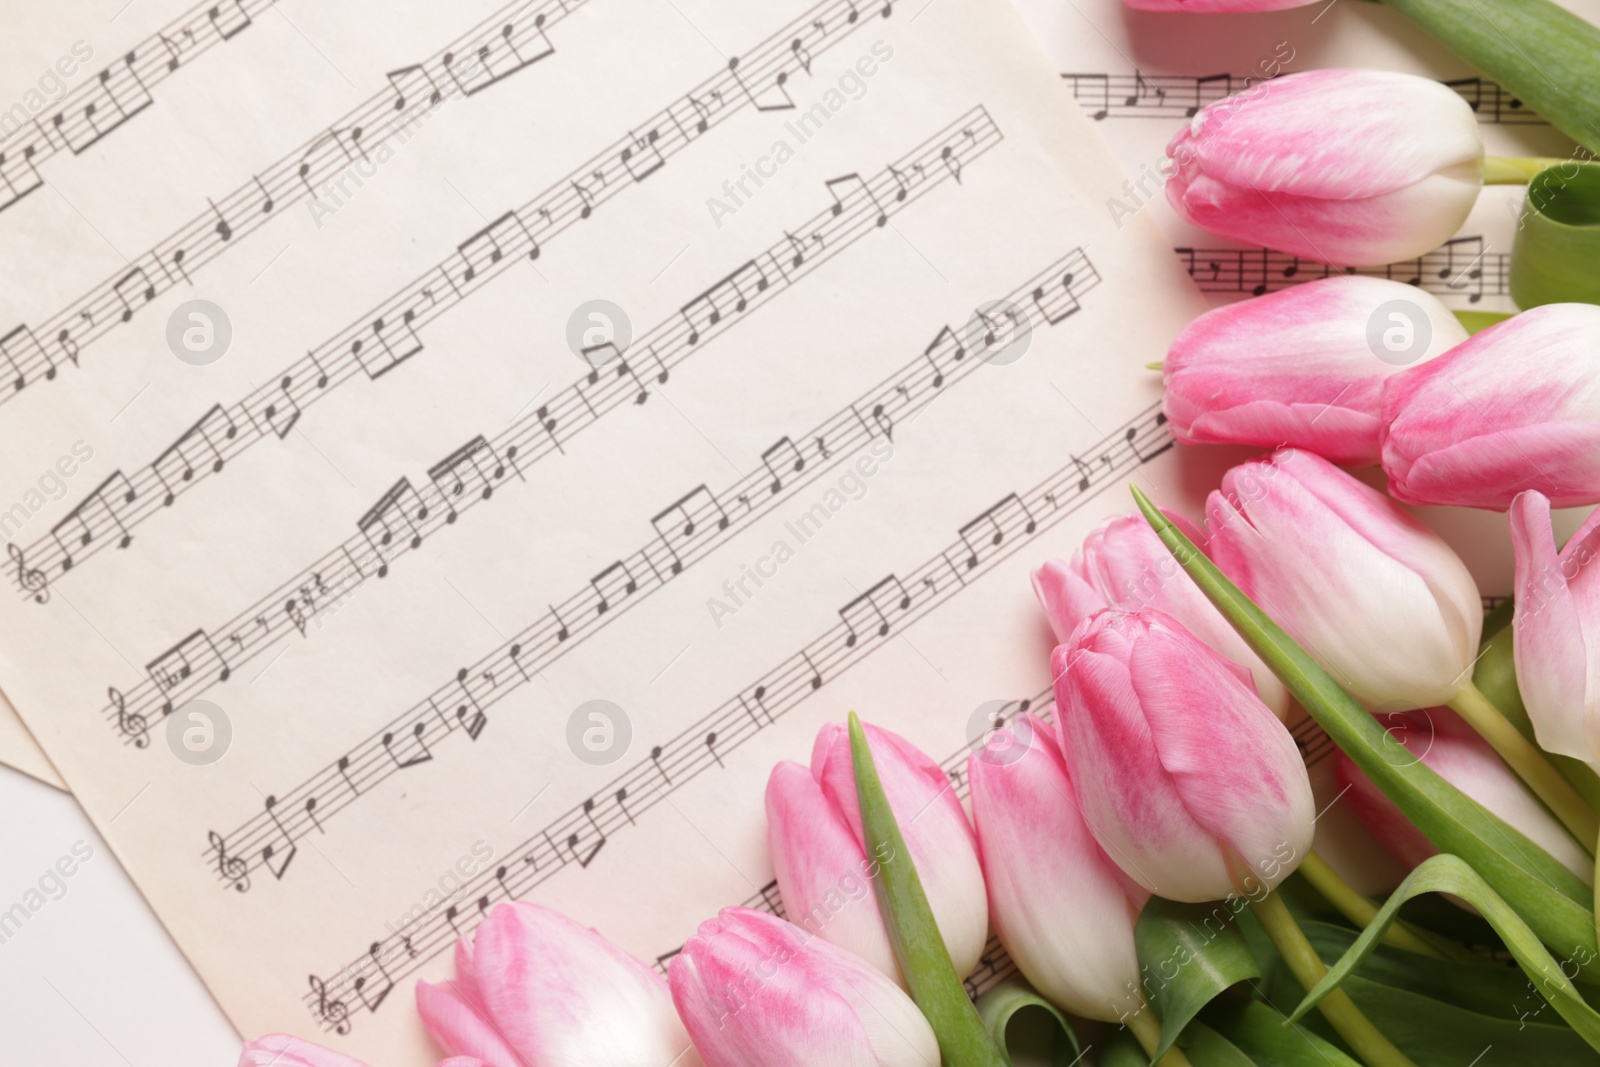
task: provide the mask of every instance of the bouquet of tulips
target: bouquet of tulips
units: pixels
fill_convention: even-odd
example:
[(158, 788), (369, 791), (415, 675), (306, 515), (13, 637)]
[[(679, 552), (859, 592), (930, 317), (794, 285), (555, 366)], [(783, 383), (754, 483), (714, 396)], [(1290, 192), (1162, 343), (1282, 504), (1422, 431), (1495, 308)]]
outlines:
[[(661, 976), (593, 931), (534, 903), (499, 904), (456, 949), (454, 981), (416, 985), (417, 1008), (450, 1067), (998, 1067), (1020, 1063), (1237, 1067), (1471, 1067), (1476, 1064), (1600, 1064), (1600, 959), (1594, 894), (1600, 774), (1600, 510), (1558, 547), (1551, 510), (1600, 503), (1600, 306), (1600, 182), (1552, 177), (1550, 161), (1486, 160), (1467, 105), (1433, 82), (1380, 72), (1325, 71), (1270, 80), (1204, 110), (1172, 141), (1167, 196), (1184, 217), (1213, 231), (1331, 263), (1374, 264), (1420, 255), (1456, 231), (1483, 180), (1534, 180), (1525, 217), (1538, 235), (1513, 263), (1516, 317), (1457, 316), (1414, 286), (1348, 273), (1208, 312), (1179, 335), (1163, 364), (1166, 418), (1180, 442), (1270, 449), (1229, 471), (1207, 501), (1203, 526), (1134, 492), (1139, 512), (1103, 522), (1071, 560), (1042, 562), (1032, 584), (1057, 643), (1050, 660), (1055, 705), (996, 723), (967, 759), (965, 806), (950, 775), (903, 738), (856, 720), (822, 728), (807, 766), (785, 761), (772, 769), (765, 797), (770, 855), (786, 917), (733, 907), (706, 921)], [(1505, 0), (1497, 37), (1474, 25), (1476, 0), (1386, 0), (1453, 44), (1593, 150), (1600, 139), (1600, 32), (1539, 0)], [(1451, 505), (1507, 512), (1516, 561), (1514, 600), (1489, 614), (1463, 561), (1401, 504)], [(1405, 876), (1380, 902), (1363, 895), (1314, 846), (1321, 816), (1340, 802)], [(284, 1034), (248, 1042), (240, 1067), (362, 1067), (355, 1060)], [(995, 958), (993, 930), (1017, 974), (972, 1001), (961, 979)], [(1246, 10), (1291, 6), (1303, 0), (1137, 0), (1160, 10)], [(1315, 791), (1305, 753), (1332, 752)], [(1381, 465), (1388, 494), (1347, 469)], [(1544, 84), (1521, 68), (1532, 50)]]

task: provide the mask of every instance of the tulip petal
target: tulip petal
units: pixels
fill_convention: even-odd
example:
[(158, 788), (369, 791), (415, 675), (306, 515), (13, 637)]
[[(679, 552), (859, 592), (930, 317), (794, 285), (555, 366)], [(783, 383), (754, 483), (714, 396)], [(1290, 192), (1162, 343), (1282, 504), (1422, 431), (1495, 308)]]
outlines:
[(1111, 605), (1071, 566), (1060, 560), (1048, 560), (1032, 573), (1032, 585), (1058, 643), (1066, 643), (1079, 621)]
[(1448, 172), (1427, 176), (1413, 185), (1362, 199), (1329, 199), (1229, 184), (1202, 173), (1191, 180), (1174, 178), (1165, 186), (1169, 201), (1182, 218), (1212, 233), (1246, 243), (1259, 244), (1312, 261), (1352, 267), (1375, 267), (1418, 257), (1442, 245), (1463, 225), (1477, 199), (1482, 179), (1474, 173)]
[(772, 769), (766, 792), (769, 851), (789, 921), (861, 956), (885, 974), (900, 980), (898, 969), (872, 885), (867, 860), (854, 830), (828, 801), (808, 768), (783, 760)]
[(989, 897), (992, 925), (1027, 980), (1050, 1000), (1079, 1015), (1111, 1022), (1139, 1009), (1139, 969), (1132, 927), (1147, 892), (1130, 897), (1122, 873), (1106, 856), (1084, 822), (1063, 757), (1049, 724), (1029, 714), (1006, 728), (1003, 760), (975, 754), (968, 759), (968, 780)]
[(243, 1046), (237, 1067), (367, 1067), (363, 1062), (297, 1037), (281, 1033), (269, 1033), (251, 1040)]
[(1062, 746), (1086, 825), (1113, 862), (1148, 891), (1175, 899), (1195, 901), (1221, 899), (1232, 889), (1232, 878), (1217, 840), (1191, 816), (1159, 757), (1126, 666), (1114, 655), (1078, 649), (1068, 659), (1068, 646), (1059, 646), (1052, 655)]
[(523, 1060), (510, 1046), (481, 1008), (474, 1005), (450, 982), (435, 985), (420, 980), (416, 987), (417, 1007), (426, 1029), (433, 1040), (452, 1056), (470, 1056), (497, 1067), (524, 1067)]
[[(1595, 704), (1600, 697), (1600, 679), (1594, 678), (1600, 663), (1600, 652), (1586, 648), (1583, 619), (1555, 546), (1549, 500), (1534, 490), (1517, 495), (1511, 506), (1510, 521), (1515, 558), (1516, 617), (1514, 623), (1514, 655), (1519, 684), (1541, 748), (1590, 762), (1600, 759), (1600, 725)], [(1573, 543), (1581, 549), (1589, 540), (1576, 538)]]

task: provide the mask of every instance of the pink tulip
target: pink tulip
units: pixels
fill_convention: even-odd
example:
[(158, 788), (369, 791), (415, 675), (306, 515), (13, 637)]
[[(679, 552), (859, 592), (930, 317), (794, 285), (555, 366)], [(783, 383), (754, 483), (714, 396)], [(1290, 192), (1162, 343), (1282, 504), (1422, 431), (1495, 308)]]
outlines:
[(238, 1067), (367, 1067), (363, 1062), (296, 1037), (281, 1033), (270, 1033), (246, 1042), (242, 1049)]
[(1600, 761), (1600, 557), (1600, 509), (1594, 512), (1560, 552), (1556, 551), (1549, 501), (1535, 490), (1520, 494), (1512, 503), (1510, 519), (1516, 561), (1515, 586), (1514, 654), (1519, 687), (1541, 748), (1590, 762)]
[(1473, 110), (1452, 89), (1427, 78), (1378, 70), (1326, 69), (1274, 77), (1201, 109), (1167, 146), (1174, 173), (1166, 185), (1168, 199), (1183, 219), (1210, 232), (1316, 261), (1370, 267), (1418, 257), (1447, 241), (1467, 218), (1481, 188), (1483, 148)]
[(452, 1055), (476, 1058), (490, 1067), (556, 1067), (574, 1063), (606, 1067), (631, 1067), (646, 1063), (690, 1067), (697, 1064), (685, 1030), (674, 1013), (668, 989), (656, 973), (597, 934), (550, 909), (521, 901), (498, 905), (480, 926), (472, 944), (464, 937), (456, 944), (456, 980), (437, 985), (417, 983), (417, 1006), (429, 1034)]
[(1275, 11), (1313, 4), (1320, 0), (1124, 0), (1128, 7), (1140, 10), (1167, 12), (1213, 13)]
[(1393, 496), (1408, 503), (1454, 505), (1502, 510), (1525, 488), (1538, 489), (1558, 508), (1600, 503), (1600, 306), (1568, 303), (1542, 305), (1481, 331), (1437, 360), (1394, 376), (1384, 385), (1382, 459)]
[[(847, 731), (842, 724), (826, 724), (817, 734), (809, 772), (793, 763), (780, 763), (770, 776), (767, 795), (769, 849), (788, 915), (807, 930), (862, 957), (892, 979), (900, 979), (869, 882), (878, 862), (892, 858), (866, 855)], [(882, 783), (924, 887), (935, 918), (958, 973), (964, 975), (976, 967), (987, 938), (987, 906), (976, 840), (963, 808), (940, 767), (910, 743), (891, 732), (868, 724), (865, 730)]]
[(908, 996), (880, 971), (854, 955), (779, 919), (743, 908), (729, 908), (704, 923), (669, 965), (672, 997), (707, 1067), (813, 1067), (836, 1064), (857, 1067), (931, 1067), (941, 1061), (933, 1030)]
[[(1533, 841), (1585, 882), (1593, 881), (1593, 864), (1558, 821), (1534, 798), (1489, 746), (1447, 708), (1384, 716), (1380, 719), (1395, 743), (1386, 757), (1397, 764), (1420, 761), (1465, 794)], [(1336, 771), (1342, 798), (1378, 842), (1401, 863), (1411, 868), (1439, 852), (1350, 759), (1340, 751)]]
[(1050, 725), (1030, 714), (997, 732), (998, 743), (970, 756), (967, 765), (973, 813), (988, 892), (991, 921), (1011, 957), (1034, 988), (1057, 1005), (1087, 1018), (1115, 1021), (1141, 1010), (1140, 973), (1133, 935), (1134, 923), (1149, 894), (1129, 883), (1096, 842), (1080, 812), (1067, 767)]
[(1380, 407), (1383, 381), (1406, 365), (1435, 357), (1468, 338), (1465, 328), (1437, 298), (1403, 283), (1357, 275), (1317, 280), (1254, 299), (1214, 308), (1193, 320), (1175, 340), (1162, 367), (1166, 388), (1163, 407), (1176, 437), (1182, 442), (1306, 448), (1342, 465), (1370, 465), (1379, 462)]
[(1149, 609), (1131, 613), (1107, 611), (1095, 616), (1051, 656), (1063, 752), (1085, 823), (1110, 859), (1145, 890), (1171, 899), (1194, 902), (1265, 893), (1293, 871), (1312, 844), (1314, 802), (1305, 767), (1289, 732), (1257, 697), (1246, 672), (1197, 640), (1171, 617)]
[(1470, 680), (1482, 626), (1482, 600), (1469, 571), (1440, 538), (1382, 494), (1310, 452), (1283, 450), (1266, 460), (1246, 462), (1230, 470), (1207, 502), (1212, 535), (1208, 549), (1218, 565), (1342, 685), (1367, 703), (1428, 707), (1448, 703)]
[[(1069, 565), (1058, 560), (1047, 561), (1033, 573), (1033, 587), (1046, 613), (1058, 643), (1067, 643), (1076, 627), (1093, 614), (1108, 607), (1130, 612), (1148, 606), (1176, 618), (1194, 635), (1233, 662), (1247, 668), (1262, 699), (1281, 718), (1287, 716), (1291, 702), (1287, 690), (1196, 586), (1141, 515), (1108, 518), (1089, 534)], [(1163, 513), (1198, 546), (1205, 547), (1207, 537), (1186, 517), (1170, 510)]]

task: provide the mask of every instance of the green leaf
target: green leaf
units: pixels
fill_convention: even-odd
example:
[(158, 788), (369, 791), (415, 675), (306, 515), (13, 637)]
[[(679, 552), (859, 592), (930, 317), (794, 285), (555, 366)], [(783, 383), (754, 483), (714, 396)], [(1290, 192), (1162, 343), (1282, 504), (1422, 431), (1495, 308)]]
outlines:
[(1418, 760), (1398, 765), (1387, 758), (1394, 745), (1371, 714), (1342, 688), (1272, 620), (1253, 603), (1162, 514), (1136, 486), (1133, 493), (1143, 514), (1182, 567), (1330, 737), (1439, 850), (1463, 857), (1501, 897), (1508, 901), (1538, 935), (1566, 958), (1580, 960), (1584, 971), (1600, 976), (1594, 915), (1587, 905), (1592, 899), (1590, 888), (1525, 836), (1457, 790)]
[(1518, 306), (1525, 309), (1544, 304), (1562, 302), (1600, 303), (1600, 164), (1569, 159), (1543, 170), (1530, 181), (1510, 259), (1510, 292)]
[(1464, 310), (1455, 310), (1454, 316), (1466, 330), (1469, 334), (1474, 334), (1513, 317), (1514, 313), (1510, 313)]
[(1235, 984), (1260, 975), (1259, 970), (1237, 922), (1237, 912), (1226, 902), (1187, 904), (1152, 896), (1143, 908), (1135, 927), (1136, 950), (1145, 976), (1145, 987), (1161, 1020), (1160, 1044), (1153, 1059), (1158, 1061), (1194, 1017), (1209, 1002)]
[(979, 1016), (1009, 1067), (1019, 1061), (1024, 1065), (1048, 1065), (1052, 1067), (1070, 1067), (1080, 1059), (1080, 1050), (1076, 1036), (1066, 1018), (1050, 1002), (1039, 996), (1027, 982), (1020, 978), (1011, 978), (980, 996), (976, 1003)]
[[(1297, 1007), (1291, 1018), (1299, 1019), (1371, 954), (1384, 930), (1406, 900), (1425, 892), (1451, 893), (1472, 905), (1490, 922), (1539, 993), (1591, 1047), (1600, 1050), (1600, 1015), (1585, 1003), (1567, 974), (1513, 909), (1460, 856), (1438, 855), (1419, 865), (1390, 896), (1374, 920)], [(1577, 974), (1578, 959), (1569, 959), (1564, 965)], [(1591, 960), (1595, 950), (1586, 950)]]
[(1595, 57), (1600, 54), (1600, 28), (1547, 0), (1385, 0), (1386, 4), (1419, 24), (1545, 119), (1591, 151), (1600, 152), (1600, 84)]
[(1203, 1014), (1204, 1021), (1256, 1063), (1282, 1067), (1361, 1067), (1360, 1063), (1331, 1042), (1304, 1027), (1288, 1024), (1285, 1016), (1274, 1008), (1255, 1000), (1234, 1001), (1225, 999), (1210, 1005)]
[(889, 857), (881, 862), (873, 883), (893, 952), (914, 1001), (927, 1019), (937, 1038), (944, 1067), (1006, 1067), (1006, 1060), (989, 1035), (955, 970), (934, 918), (919, 877), (885, 793), (859, 718), (851, 711), (849, 718), (849, 734), (866, 854)]

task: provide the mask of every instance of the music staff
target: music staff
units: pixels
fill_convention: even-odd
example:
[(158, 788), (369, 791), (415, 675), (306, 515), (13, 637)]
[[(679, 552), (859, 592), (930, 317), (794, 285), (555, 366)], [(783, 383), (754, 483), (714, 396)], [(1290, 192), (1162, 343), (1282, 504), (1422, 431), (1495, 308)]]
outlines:
[[(317, 183), (335, 177), (366, 151), (362, 146), (388, 136), (407, 137), (412, 124), (448, 92), (469, 96), (550, 54), (539, 43), (556, 23), (588, 0), (520, 0), (432, 59), (390, 73), (390, 86), (196, 216), (186, 226), (131, 261), (147, 280), (132, 302), (113, 278), (33, 328), (55, 350), (52, 361), (69, 354), (75, 367), (82, 347), (132, 318), (148, 300), (191, 279), (192, 272), (263, 227), (285, 207), (316, 196)], [(376, 378), (406, 357), (388, 357), (373, 364), (359, 354), (382, 346), (374, 336), (375, 323), (414, 330), (459, 303), (482, 283), (526, 258), (537, 258), (543, 244), (648, 176), (715, 126), (757, 104), (756, 97), (738, 88), (781, 84), (801, 67), (789, 44), (798, 34), (814, 56), (835, 46), (860, 26), (837, 16), (850, 0), (824, 0), (742, 56), (736, 70), (724, 64), (710, 78), (642, 123), (633, 124), (622, 136), (529, 202), (503, 216), (521, 231), (501, 244), (491, 263), (466, 262), (464, 254), (453, 255), (272, 380), (290, 377), (297, 383), (294, 400), (301, 408), (360, 373)], [(33, 354), (17, 378), (29, 385), (49, 378), (42, 358)], [(267, 387), (234, 406), (243, 414), (253, 414), (264, 406)], [(313, 378), (310, 362), (320, 362), (328, 381), (317, 391), (298, 385)], [(0, 390), (0, 405), (11, 402), (22, 389)], [(254, 441), (273, 431), (257, 427)], [(720, 102), (708, 110), (705, 99)], [(422, 350), (414, 343), (406, 355)]]
[(26, 124), (16, 127), (0, 141), (0, 213), (45, 183), (35, 168), (60, 152), (80, 155), (153, 104), (152, 88), (204, 52), (227, 41), (252, 24), (254, 17), (269, 8), (276, 0), (204, 0), (170, 22), (67, 92), (58, 102)]
[(1360, 275), (1404, 282), (1443, 297), (1464, 297), (1469, 304), (1479, 303), (1485, 295), (1509, 295), (1509, 252), (1490, 252), (1483, 237), (1466, 236), (1453, 239), (1443, 246), (1416, 259), (1379, 267), (1359, 268), (1333, 266), (1266, 249), (1176, 248), (1176, 252), (1203, 292), (1265, 294), (1308, 281), (1346, 275)]
[[(1059, 76), (1070, 84), (1076, 101), (1096, 122), (1111, 118), (1142, 118), (1181, 119), (1191, 118), (1201, 109), (1262, 80), (1239, 75), (1222, 74), (1200, 77), (1172, 75), (1146, 75), (1136, 71), (1131, 74), (1096, 73), (1063, 73)], [(1469, 77), (1442, 82), (1465, 99), (1481, 123), (1509, 125), (1547, 125), (1546, 121), (1497, 83), (1478, 77)]]
[[(626, 358), (581, 378), (537, 411), (522, 415), (491, 441), (480, 435), (429, 471), (427, 481), (414, 486), (403, 477), (357, 522), (357, 534), (215, 631), (233, 644), (218, 650), (218, 669), (183, 676), (168, 686), (154, 678), (128, 692), (128, 704), (149, 720), (171, 708), (175, 688), (195, 696), (194, 686), (257, 655), (304, 626), (296, 617), (295, 596), (313, 579), (341, 598), (370, 578), (386, 578), (394, 561), (472, 508), (490, 501), (495, 487), (558, 449), (558, 444), (599, 421), (606, 414), (647, 399), (649, 391), (631, 365), (649, 356), (657, 381), (708, 341), (731, 327), (828, 260), (876, 230), (876, 206), (857, 202), (840, 214), (828, 211), (805, 223), (833, 234), (828, 253), (786, 273), (777, 261), (785, 244), (781, 242), (683, 306), (688, 310), (709, 301), (728, 305), (729, 315), (713, 320), (703, 313), (683, 311), (635, 339)], [(936, 157), (954, 141), (961, 140), (970, 162), (1000, 142), (1002, 134), (978, 107), (917, 148), (907, 158)], [(161, 483), (170, 490), (203, 468), (210, 452), (183, 456), (181, 472), (171, 459)], [(205, 420), (185, 436), (193, 451), (208, 448), (215, 452), (226, 431), (213, 420), (208, 433)], [(740, 312), (723, 292), (749, 271), (771, 280), (739, 300)], [(937, 171), (895, 210), (904, 210), (946, 180)], [(361, 568), (360, 557), (379, 561), (375, 571)], [(886, 170), (873, 180), (890, 181)], [(981, 135), (968, 142), (969, 130)]]
[[(823, 688), (812, 683), (819, 673), (823, 686), (889, 643), (888, 635), (917, 621), (1091, 498), (1092, 490), (1047, 509), (1043, 495), (1075, 482), (1078, 474), (1070, 465), (1014, 497), (1029, 513), (1038, 515), (1032, 534), (1022, 513), (1003, 512), (1002, 542), (983, 549), (977, 569), (962, 569), (960, 580), (926, 592), (923, 575), (944, 574), (969, 548), (962, 540), (908, 572), (873, 584), (875, 590), (893, 578), (896, 594), (884, 600), (888, 632), (851, 643), (851, 627), (843, 619), (755, 682), (650, 751), (652, 755), (631, 765), (590, 797), (565, 811), (536, 835), (512, 849), (514, 875), (502, 878), (485, 873), (467, 883), (466, 892), (490, 901), (522, 897), (553, 874), (587, 855), (589, 862), (604, 864), (600, 847), (689, 780), (726, 762), (733, 750)], [(424, 961), (451, 948), (467, 924), (434, 908), (383, 941), (367, 957), (391, 959), (383, 978), (415, 970)], [(1163, 454), (1173, 443), (1162, 416), (1154, 405), (1090, 449), (1111, 458), (1094, 489), (1118, 483), (1146, 457)], [(326, 985), (333, 995), (342, 998), (378, 973), (363, 957), (339, 969)], [(770, 716), (764, 723), (748, 712), (757, 687)], [(306, 997), (306, 1006), (316, 1015), (316, 997)], [(402, 946), (409, 946), (416, 956), (401, 958)]]
[[(347, 381), (379, 377), (422, 351), (419, 329), (475, 292), (488, 278), (538, 253), (541, 244), (579, 220), (579, 205), (559, 182), (549, 195), (550, 209), (512, 211), (478, 233), (430, 273), (237, 403), (213, 407), (209, 417), (227, 420), (229, 432), (209, 438), (216, 448), (210, 462), (187, 465), (178, 480), (163, 475), (160, 458), (151, 467), (123, 472), (134, 496), (116, 508), (116, 516), (127, 534), (211, 476), (220, 473), (231, 460), (263, 441), (286, 438), (307, 408)], [(768, 288), (827, 259), (827, 248), (796, 265), (794, 256), (762, 255), (760, 268), (752, 261), (684, 306), (681, 317), (693, 344), (700, 340), (702, 324), (708, 331), (743, 306), (747, 308), (773, 290)], [(48, 601), (48, 583), (66, 572), (67, 552), (47, 538), (17, 551), (29, 561), (10, 569), (12, 583), (21, 594), (43, 604)], [(539, 408), (546, 443), (557, 447), (573, 417), (566, 413), (574, 398), (587, 404), (588, 389), (564, 397), (565, 409), (553, 404)], [(999, 135), (979, 108), (972, 123), (987, 123), (990, 139), (978, 144), (976, 128), (942, 146), (974, 159)], [(41, 346), (15, 331), (0, 340), (0, 350), (21, 370)], [(792, 63), (792, 54), (775, 45), (758, 51), (746, 67), (747, 79), (763, 68), (778, 69), (761, 58), (771, 52)], [(70, 556), (74, 571), (113, 542), (103, 539), (86, 545)], [(834, 214), (807, 224), (820, 241), (825, 233), (842, 233)], [(680, 133), (655, 141), (659, 150), (669, 155), (689, 143)], [(943, 172), (924, 171), (938, 181), (923, 178), (918, 191), (942, 184)], [(620, 152), (598, 161), (612, 170), (624, 168)], [(614, 196), (629, 183), (613, 181), (599, 195)], [(840, 0), (824, 0), (818, 10), (835, 8)], [(657, 357), (666, 359), (675, 341), (663, 346)], [(624, 361), (616, 374), (630, 374), (632, 365)], [(634, 397), (643, 398), (649, 391), (641, 384)], [(784, 42), (786, 30), (773, 37)], [(818, 41), (818, 51), (832, 41)], [(598, 373), (589, 384), (601, 384)], [(895, 201), (897, 210), (909, 201)]]
[[(988, 366), (978, 359), (961, 361), (959, 347), (952, 342), (931, 355), (946, 368), (941, 385), (931, 384), (935, 374), (921, 355), (873, 387), (865, 396), (831, 416), (822, 426), (838, 443), (834, 454), (802, 454), (787, 437), (780, 439), (786, 482), (772, 479), (772, 448), (763, 453), (759, 466), (735, 483), (714, 492), (701, 484), (648, 519), (655, 536), (636, 552), (603, 570), (584, 588), (501, 646), (377, 731), (308, 782), (283, 794), (291, 810), (315, 799), (321, 822), (291, 821), (287, 829), (293, 837), (311, 832), (377, 784), (398, 772), (388, 740), (413, 729), (430, 746), (467, 724), (469, 737), (476, 739), (467, 716), (471, 710), (480, 731), (487, 709), (648, 597), (742, 531), (871, 443), (875, 435), (854, 417), (853, 408), (875, 397), (899, 400), (902, 386), (912, 398), (896, 409), (908, 419), (932, 401), (943, 389)], [(893, 615), (909, 604), (911, 592), (895, 580), (887, 579), (840, 613), (848, 625), (857, 616), (878, 637)], [(1078, 280), (1074, 300), (1098, 284), (1099, 277), (1081, 251), (1073, 251), (1016, 290), (1013, 300), (1070, 272)], [(255, 855), (284, 828), (257, 817), (221, 839), (245, 857)], [(750, 715), (773, 721), (764, 686), (757, 686), (750, 695)], [(1006, 529), (1013, 498), (1006, 499), (978, 520)], [(806, 659), (808, 685), (821, 688), (823, 671)], [(727, 505), (743, 496), (753, 501), (742, 514)], [(486, 685), (476, 680), (488, 677), (505, 679)], [(655, 753), (661, 775), (672, 778)]]

